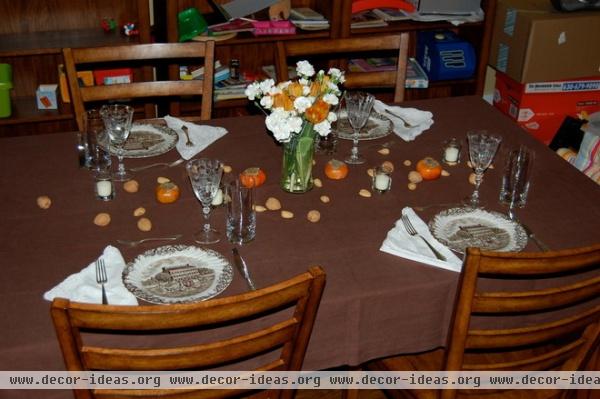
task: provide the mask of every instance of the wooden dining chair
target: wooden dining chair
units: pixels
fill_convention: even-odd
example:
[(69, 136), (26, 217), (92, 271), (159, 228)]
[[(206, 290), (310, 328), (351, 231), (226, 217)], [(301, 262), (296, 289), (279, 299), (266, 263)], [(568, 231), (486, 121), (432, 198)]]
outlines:
[[(140, 99), (151, 100), (156, 97), (202, 96), (199, 119), (206, 120), (211, 118), (213, 86), (214, 62), (214, 40), (205, 42), (177, 43), (162, 43), (82, 48), (67, 48), (63, 49), (66, 73), (77, 123), (80, 130), (84, 129), (85, 103), (113, 100)], [(117, 66), (121, 68), (136, 66), (148, 68), (159, 66), (168, 61), (180, 61), (185, 59), (190, 65), (199, 66), (204, 66), (204, 80), (160, 80), (146, 79), (129, 83), (83, 87), (79, 85), (76, 72), (82, 68), (104, 69)], [(157, 116), (145, 114), (146, 119)]]
[[(462, 371), (519, 371), (538, 370), (575, 371), (583, 369), (594, 352), (598, 351), (600, 336), (600, 244), (589, 247), (542, 253), (502, 253), (488, 252), (473, 248), (468, 249), (460, 282), (453, 323), (446, 348), (420, 354), (390, 357), (374, 361), (367, 365), (368, 369), (382, 371)], [(417, 398), (440, 398), (445, 399), (462, 398), (517, 399), (559, 398), (566, 393), (556, 390), (506, 390), (496, 392), (416, 389), (408, 391), (388, 391), (390, 397)], [(498, 284), (507, 284), (506, 278), (520, 280), (516, 282), (536, 289), (498, 289)]]
[[(273, 371), (299, 371), (302, 365), (325, 283), (325, 273), (321, 267), (316, 266), (292, 278), (264, 288), (237, 295), (195, 303), (146, 306), (121, 306), (74, 303), (62, 298), (54, 299), (51, 308), (51, 314), (67, 371), (87, 371), (91, 370), (116, 371), (204, 370), (223, 365), (230, 365), (253, 358), (260, 362), (252, 370)], [(123, 398), (135, 397), (188, 398), (220, 398), (243, 394), (240, 390), (222, 389), (198, 390), (73, 390), (75, 398), (106, 398), (116, 396)], [(144, 335), (193, 332), (194, 343), (178, 346), (168, 336), (160, 347), (148, 347), (145, 341), (143, 347), (127, 347), (128, 341), (133, 339), (131, 334)], [(116, 346), (103, 346), (95, 342), (86, 343), (86, 332), (116, 335), (126, 333)], [(291, 390), (260, 391), (259, 394), (276, 398), (294, 396)], [(209, 336), (207, 330), (221, 328)], [(257, 394), (255, 390), (245, 394)]]
[(276, 51), (276, 68), (278, 81), (288, 80), (288, 58), (304, 57), (311, 62), (311, 56), (326, 56), (330, 58), (334, 56), (351, 57), (355, 58), (361, 55), (375, 55), (379, 53), (393, 51), (398, 60), (396, 71), (360, 72), (353, 72), (345, 71), (346, 81), (343, 86), (349, 89), (388, 88), (394, 88), (394, 102), (404, 101), (406, 71), (408, 59), (409, 34), (405, 32), (397, 35), (392, 35), (316, 40), (283, 41), (277, 42)]

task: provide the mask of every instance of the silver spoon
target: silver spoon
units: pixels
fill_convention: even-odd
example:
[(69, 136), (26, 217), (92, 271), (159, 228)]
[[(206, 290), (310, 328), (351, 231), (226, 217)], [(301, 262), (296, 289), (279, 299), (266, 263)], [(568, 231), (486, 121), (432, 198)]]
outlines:
[(177, 235), (166, 237), (147, 238), (138, 240), (117, 240), (117, 242), (123, 245), (126, 245), (130, 247), (134, 247), (145, 242), (152, 241), (173, 241), (178, 239), (182, 237), (182, 234), (177, 234)]
[(188, 129), (188, 127), (184, 125), (183, 124), (181, 128), (184, 133), (186, 137), (186, 146), (190, 147), (193, 146), (194, 146), (194, 144), (190, 139)]

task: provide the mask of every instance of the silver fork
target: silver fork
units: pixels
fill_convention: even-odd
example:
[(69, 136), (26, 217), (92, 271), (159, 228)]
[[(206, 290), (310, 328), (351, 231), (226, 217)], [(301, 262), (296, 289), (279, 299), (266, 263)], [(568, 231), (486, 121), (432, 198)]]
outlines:
[(177, 235), (166, 237), (162, 237), (148, 238), (137, 240), (117, 240), (118, 243), (132, 247), (134, 247), (145, 242), (152, 241), (173, 241), (178, 239), (182, 237), (182, 234), (177, 234)]
[(408, 123), (406, 119), (398, 114), (393, 112), (388, 109), (385, 109), (385, 113), (386, 112), (395, 117), (399, 119), (403, 122), (405, 128), (410, 128), (414, 127), (412, 124)]
[(444, 261), (448, 260), (432, 246), (424, 237), (419, 234), (418, 233), (406, 215), (402, 215), (402, 221), (406, 230), (409, 235), (413, 236), (417, 236), (421, 238), (427, 245), (431, 250), (433, 252), (437, 259)]
[(95, 261), (96, 271), (96, 279), (97, 283), (101, 285), (102, 289), (102, 304), (108, 304), (105, 288), (104, 284), (107, 283), (107, 275), (106, 270), (105, 263), (103, 259), (99, 259)]
[(188, 129), (188, 127), (184, 125), (183, 124), (181, 128), (184, 133), (186, 137), (186, 146), (190, 147), (193, 146), (194, 146), (194, 144), (190, 139)]
[(164, 166), (168, 168), (176, 166), (184, 162), (184, 158), (180, 158), (170, 163), (164, 162), (151, 164), (138, 167), (130, 168), (128, 169), (134, 172), (136, 172), (140, 171), (154, 167), (160, 166)]

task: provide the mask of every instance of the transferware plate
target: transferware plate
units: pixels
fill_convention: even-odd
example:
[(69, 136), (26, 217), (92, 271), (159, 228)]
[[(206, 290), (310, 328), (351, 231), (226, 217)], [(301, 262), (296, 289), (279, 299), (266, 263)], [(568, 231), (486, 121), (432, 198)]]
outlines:
[(522, 226), (501, 213), (469, 208), (453, 208), (442, 211), (433, 217), (429, 224), (430, 231), (436, 239), (453, 250), (464, 254), (467, 247), (478, 247), (482, 249), (493, 251), (520, 251), (526, 246), (528, 238), (526, 233)]
[[(144, 124), (134, 123), (128, 138), (124, 146), (124, 151), (123, 156), (126, 158), (145, 158), (160, 155), (169, 151), (176, 146), (178, 138), (177, 132), (170, 128), (163, 126), (148, 124)], [(117, 156), (117, 150), (111, 143), (110, 148), (111, 155)]]
[(216, 296), (227, 288), (233, 279), (233, 271), (230, 263), (220, 254), (214, 251), (193, 246), (177, 245), (171, 246), (164, 246), (149, 250), (138, 256), (126, 266), (123, 272), (123, 282), (127, 289), (137, 297), (148, 302), (158, 304), (187, 303), (200, 301)]
[[(387, 136), (392, 132), (393, 127), (390, 119), (374, 111), (370, 115), (364, 127), (359, 131), (359, 140), (372, 140)], [(335, 130), (340, 138), (352, 140), (353, 138), (353, 129), (348, 119), (346, 110), (340, 112), (335, 126)]]

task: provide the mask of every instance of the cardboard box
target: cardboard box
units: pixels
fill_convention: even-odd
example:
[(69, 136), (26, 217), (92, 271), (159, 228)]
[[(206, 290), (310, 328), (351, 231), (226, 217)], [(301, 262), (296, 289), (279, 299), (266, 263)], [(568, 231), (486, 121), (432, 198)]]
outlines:
[(37, 105), (38, 109), (58, 109), (57, 98), (57, 92), (58, 84), (43, 84), (38, 87), (36, 93)]
[(409, 0), (409, 3), (413, 4), (417, 10), (421, 13), (448, 14), (462, 14), (475, 12), (479, 10), (481, 1), (479, 0)]
[[(61, 99), (64, 103), (70, 103), (70, 97), (67, 79), (64, 69), (64, 65), (59, 63), (58, 67), (59, 81), (59, 87), (60, 91)], [(94, 86), (94, 79), (92, 71), (78, 71), (77, 75), (80, 86)]]
[(556, 12), (549, 0), (499, 0), (497, 6), (489, 62), (494, 68), (509, 75), (518, 82), (540, 82), (578, 78), (598, 75), (600, 71), (600, 11), (591, 11), (564, 13)]
[(600, 77), (571, 80), (523, 84), (516, 81), (505, 74), (497, 72), (494, 96), (494, 106), (515, 120), (526, 130), (539, 140), (548, 145), (556, 134), (566, 116), (581, 118), (600, 110)]

